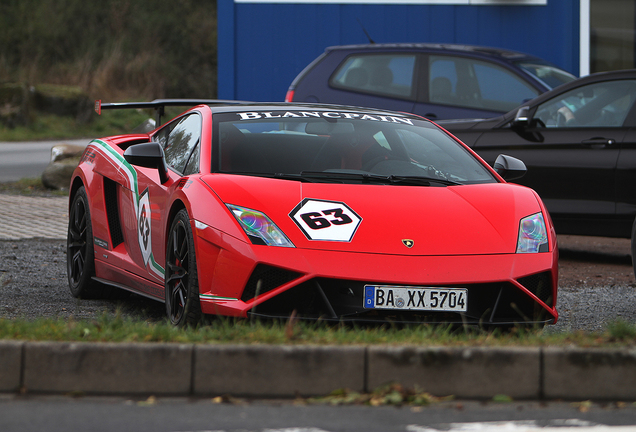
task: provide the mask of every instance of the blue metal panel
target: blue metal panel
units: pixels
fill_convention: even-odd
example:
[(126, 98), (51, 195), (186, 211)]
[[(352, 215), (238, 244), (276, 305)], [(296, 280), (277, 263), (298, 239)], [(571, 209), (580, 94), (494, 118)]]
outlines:
[(217, 97), (221, 99), (234, 99), (236, 94), (235, 83), (235, 27), (234, 23), (235, 19), (233, 0), (217, 0)]
[(549, 0), (546, 6), (462, 6), (438, 5), (342, 4), (265, 4), (235, 3), (231, 0), (217, 0), (219, 25), (218, 32), (219, 47), (218, 78), (220, 98), (262, 101), (281, 101), (294, 77), (329, 45), (367, 43), (362, 25), (376, 42), (429, 42), (474, 44), (506, 48), (532, 53), (578, 75), (579, 55), (579, 0)]

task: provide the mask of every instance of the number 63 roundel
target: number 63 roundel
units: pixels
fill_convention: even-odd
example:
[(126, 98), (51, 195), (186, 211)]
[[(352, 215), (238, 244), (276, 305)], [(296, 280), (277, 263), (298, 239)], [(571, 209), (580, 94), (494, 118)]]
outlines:
[(289, 215), (309, 240), (334, 241), (350, 242), (362, 220), (353, 210), (344, 203), (340, 202), (328, 201), (306, 198), (294, 208)]

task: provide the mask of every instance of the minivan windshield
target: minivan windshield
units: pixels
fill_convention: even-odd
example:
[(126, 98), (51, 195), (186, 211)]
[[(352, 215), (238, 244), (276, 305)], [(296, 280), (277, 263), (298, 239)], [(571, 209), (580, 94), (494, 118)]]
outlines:
[(534, 61), (532, 62), (517, 62), (516, 64), (521, 68), (538, 79), (551, 89), (563, 84), (570, 82), (576, 79), (576, 77), (568, 72), (551, 65)]
[(482, 162), (445, 132), (430, 122), (408, 116), (348, 111), (305, 111), (291, 107), (287, 110), (261, 112), (257, 111), (215, 114), (213, 118), (214, 128), (213, 156), (212, 165), (214, 172), (272, 177), (299, 181), (412, 185), (450, 185), (497, 182), (496, 178)]

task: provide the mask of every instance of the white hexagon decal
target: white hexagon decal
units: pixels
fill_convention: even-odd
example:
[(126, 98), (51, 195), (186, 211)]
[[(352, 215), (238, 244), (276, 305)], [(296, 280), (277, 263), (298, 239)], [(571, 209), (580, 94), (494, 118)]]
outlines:
[(309, 240), (332, 241), (350, 242), (362, 220), (352, 209), (342, 202), (329, 201), (306, 198), (294, 208), (289, 215)]

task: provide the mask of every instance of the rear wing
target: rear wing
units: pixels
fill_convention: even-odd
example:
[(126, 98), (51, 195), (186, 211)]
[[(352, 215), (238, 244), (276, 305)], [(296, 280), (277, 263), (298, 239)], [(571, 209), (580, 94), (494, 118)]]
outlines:
[(203, 99), (157, 99), (150, 102), (134, 102), (112, 103), (104, 103), (100, 100), (95, 100), (95, 110), (98, 115), (101, 115), (102, 109), (154, 109), (156, 113), (155, 121), (158, 128), (161, 124), (161, 120), (165, 113), (165, 106), (180, 106), (189, 107), (199, 105), (240, 104), (245, 102), (233, 100)]

